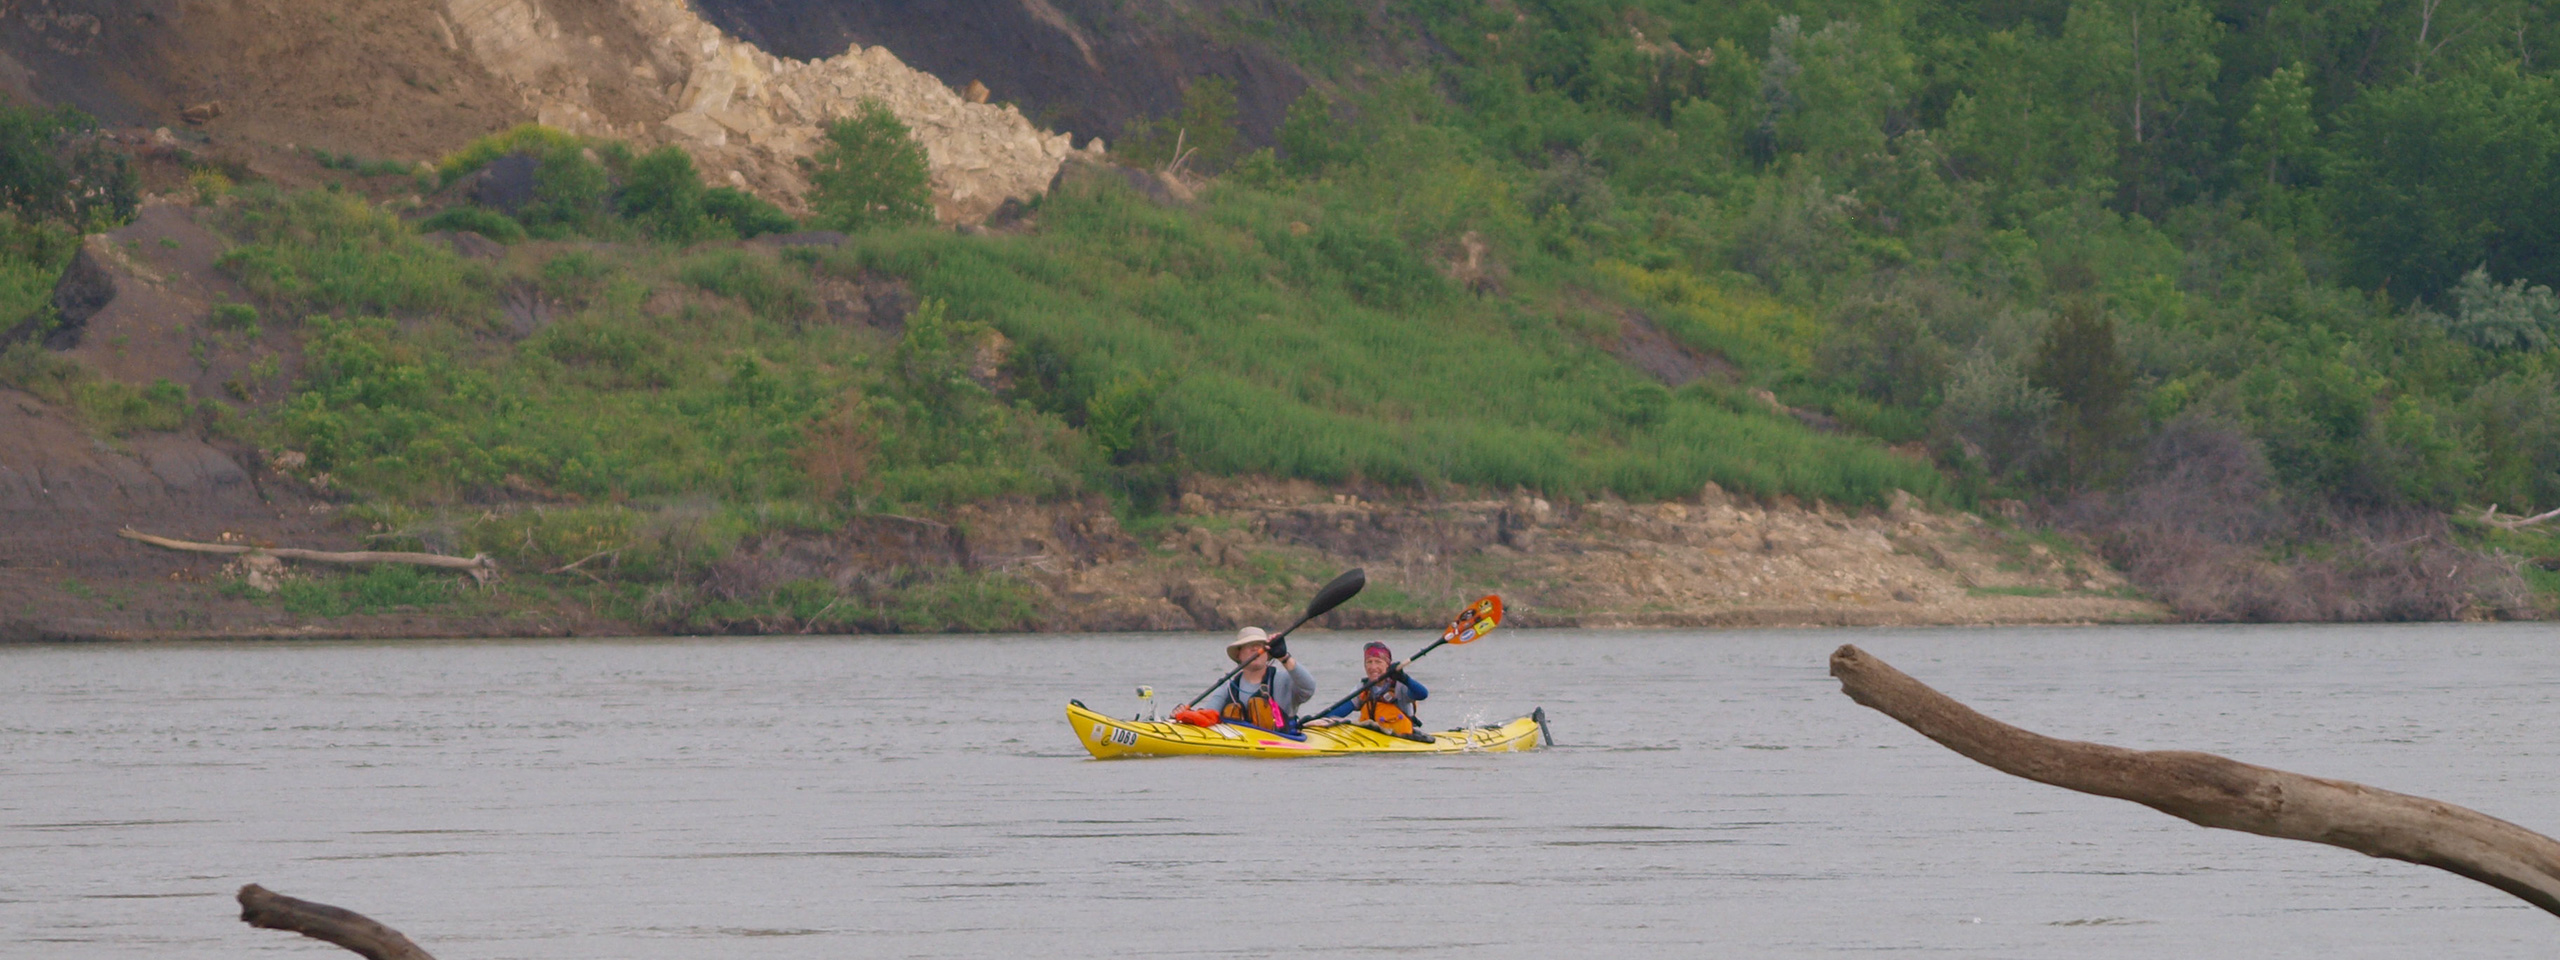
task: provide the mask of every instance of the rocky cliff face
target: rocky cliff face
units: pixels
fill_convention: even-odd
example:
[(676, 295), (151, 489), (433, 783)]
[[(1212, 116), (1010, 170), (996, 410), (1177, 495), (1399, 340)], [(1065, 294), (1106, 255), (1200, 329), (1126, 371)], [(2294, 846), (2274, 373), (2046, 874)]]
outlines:
[[(1235, 83), (1239, 120), (1249, 141), (1268, 144), (1290, 105), (1310, 84), (1290, 62), (1216, 27), (1244, 20), (1304, 19), (1305, 11), (1260, 0), (823, 0), (695, 0), (693, 6), (715, 25), (780, 56), (822, 60), (854, 45), (887, 47), (955, 89), (981, 82), (997, 101), (1018, 103), (1043, 125), (1084, 136), (1118, 137), (1129, 120), (1169, 115), (1180, 109), (1184, 87), (1208, 76)], [(1390, 68), (1395, 58), (1390, 51), (1363, 51), (1373, 65)], [(1355, 13), (1348, 5), (1324, 11), (1333, 18)]]
[(911, 128), (927, 152), (938, 216), (952, 222), (980, 221), (1007, 199), (1036, 197), (1074, 151), (1069, 135), (1038, 130), (1016, 107), (973, 100), (925, 72), (910, 68), (885, 47), (855, 47), (823, 59), (779, 58), (706, 22), (679, 0), (444, 0), (441, 15), (454, 43), (512, 86), (524, 105), (540, 122), (579, 133), (622, 138), (643, 145), (677, 143), (692, 151), (711, 177), (793, 204), (807, 189), (795, 162), (816, 152), (826, 122), (850, 114), (866, 99), (881, 101)]
[(273, 3), (268, 0), (32, 0), (0, 5), (0, 90), (22, 99), (76, 105), (113, 125), (200, 131), (220, 145), (317, 148), (369, 157), (431, 159), (482, 133), (534, 119), (580, 133), (687, 147), (710, 177), (793, 207), (806, 189), (795, 162), (813, 152), (821, 126), (867, 98), (880, 100), (908, 124), (927, 151), (938, 214), (948, 222), (979, 221), (1008, 198), (1036, 197), (1074, 150), (1068, 134), (1040, 130), (1014, 106), (968, 95), (905, 63), (887, 48), (839, 43), (808, 58), (775, 56), (706, 22), (681, 0), (342, 0), (326, 4)]

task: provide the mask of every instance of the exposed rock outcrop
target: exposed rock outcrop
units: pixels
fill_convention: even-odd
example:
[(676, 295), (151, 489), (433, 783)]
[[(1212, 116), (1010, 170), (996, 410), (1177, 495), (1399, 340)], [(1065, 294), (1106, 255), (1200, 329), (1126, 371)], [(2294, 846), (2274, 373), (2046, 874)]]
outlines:
[(976, 102), (931, 76), (908, 67), (884, 47), (855, 48), (821, 61), (776, 57), (705, 22), (680, 0), (443, 0), (458, 42), (493, 72), (510, 82), (540, 122), (578, 133), (623, 138), (645, 145), (677, 142), (695, 154), (710, 177), (794, 205), (807, 188), (796, 163), (820, 147), (824, 123), (852, 113), (864, 99), (879, 100), (908, 125), (927, 152), (937, 213), (944, 221), (975, 223), (1009, 199), (1037, 197), (1074, 150), (1068, 134), (1040, 131), (1013, 106)]

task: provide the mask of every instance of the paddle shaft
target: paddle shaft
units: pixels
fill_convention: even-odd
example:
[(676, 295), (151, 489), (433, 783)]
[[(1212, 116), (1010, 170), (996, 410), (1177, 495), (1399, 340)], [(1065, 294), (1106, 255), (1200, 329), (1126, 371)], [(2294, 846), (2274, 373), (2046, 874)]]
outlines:
[[(1356, 568), (1342, 574), (1326, 585), (1310, 603), (1303, 616), (1293, 624), (1269, 638), (1271, 642), (1277, 642), (1301, 626), (1341, 605), (1365, 587), (1365, 575), (1361, 569)], [(1197, 704), (1241, 673), (1244, 664), (1240, 664), (1183, 705), (1189, 707)]]
[[(1224, 676), (1186, 703), (1186, 706), (1195, 705), (1239, 675), (1245, 667), (1240, 663)], [(1270, 638), (1275, 641), (1288, 635), (1290, 631), (1321, 614), (1310, 614), (1288, 628)], [(1275, 659), (1266, 669), (1280, 669), (1279, 665)]]
[[(1320, 718), (1349, 703), (1383, 682), (1392, 682), (1395, 672), (1402, 668), (1398, 665), (1376, 679), (1368, 681), (1349, 695), (1322, 711), (1298, 719), (1302, 723), (1308, 719)], [(1402, 665), (1408, 665), (1449, 642), (1445, 637), (1434, 642), (1404, 661)]]

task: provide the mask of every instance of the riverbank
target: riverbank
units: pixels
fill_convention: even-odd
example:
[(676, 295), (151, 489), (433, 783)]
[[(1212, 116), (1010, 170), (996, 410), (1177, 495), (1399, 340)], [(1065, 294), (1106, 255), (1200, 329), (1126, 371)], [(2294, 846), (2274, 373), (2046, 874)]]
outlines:
[[(1032, 632), (1223, 630), (1288, 620), (1318, 583), (1347, 566), (1367, 569), (1372, 587), (1321, 625), (1341, 629), (1431, 628), (1478, 594), (1503, 593), (1514, 625), (1558, 627), (1747, 627), (2155, 622), (2170, 616), (2073, 540), (1898, 498), (1890, 508), (1862, 511), (1733, 496), (1712, 485), (1680, 501), (1556, 503), (1524, 494), (1498, 499), (1437, 499), (1354, 493), (1296, 480), (1187, 478), (1171, 512), (1124, 523), (1102, 499), (970, 503), (935, 516), (871, 515), (819, 530), (756, 535), (733, 543), (695, 579), (639, 586), (594, 575), (623, 559), (601, 549), (584, 564), (514, 565), (486, 589), (445, 573), (392, 577), (290, 567), (278, 592), (256, 590), (233, 558), (175, 553), (116, 538), (104, 514), (69, 517), (54, 539), (79, 549), (47, 551), (20, 535), (0, 576), (0, 638), (18, 641), (930, 632), (960, 628)], [(207, 447), (194, 489), (163, 482), (148, 531), (210, 541), (350, 550), (409, 532), (374, 533), (361, 510), (330, 502), (283, 472), (245, 468)], [(488, 540), (487, 528), (523, 529), (529, 545), (551, 519), (595, 524), (594, 511), (520, 507), (461, 518), (463, 540)], [(129, 461), (148, 478), (153, 459), (133, 454), (101, 454), (98, 465)], [(116, 490), (134, 497), (147, 485), (127, 476)], [(847, 607), (841, 597), (874, 597), (872, 607)], [(625, 526), (667, 525), (662, 512)], [(796, 594), (837, 599), (795, 606)]]

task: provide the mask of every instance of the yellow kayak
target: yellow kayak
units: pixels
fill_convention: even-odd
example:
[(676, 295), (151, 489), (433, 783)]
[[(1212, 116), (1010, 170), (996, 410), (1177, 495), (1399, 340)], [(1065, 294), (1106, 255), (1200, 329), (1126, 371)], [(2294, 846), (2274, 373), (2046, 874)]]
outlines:
[(1411, 754), (1526, 751), (1537, 746), (1546, 726), (1542, 710), (1502, 724), (1438, 732), (1426, 743), (1347, 724), (1305, 730), (1301, 741), (1254, 728), (1222, 724), (1209, 727), (1158, 721), (1125, 720), (1103, 715), (1071, 700), (1066, 709), (1068, 724), (1096, 759), (1201, 755), (1253, 757), (1283, 757), (1355, 754)]

